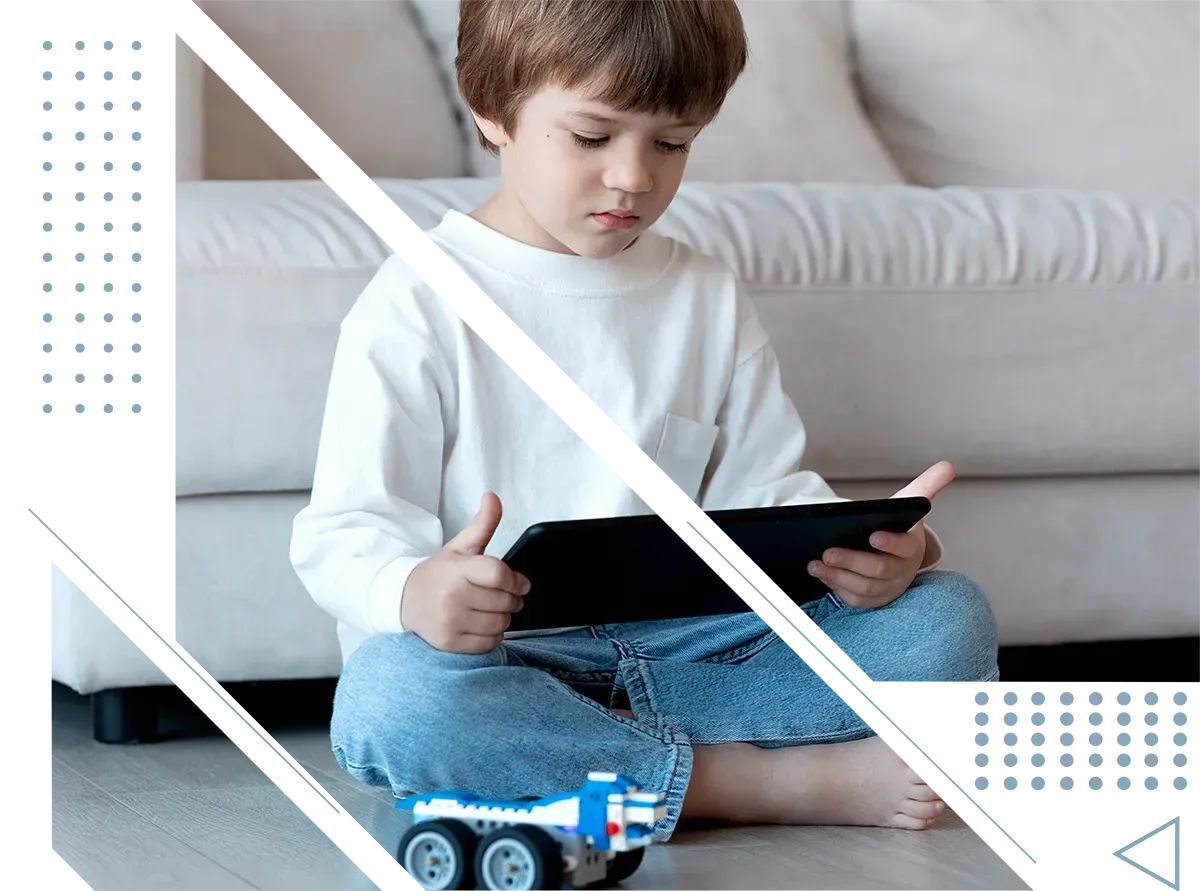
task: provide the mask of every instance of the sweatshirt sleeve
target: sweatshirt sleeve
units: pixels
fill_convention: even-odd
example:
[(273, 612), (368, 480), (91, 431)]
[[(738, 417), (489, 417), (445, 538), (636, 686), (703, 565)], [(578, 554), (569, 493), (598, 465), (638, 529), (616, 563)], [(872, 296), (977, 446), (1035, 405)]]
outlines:
[[(807, 443), (805, 427), (792, 401), (783, 388), (778, 358), (750, 300), (738, 287), (738, 326), (736, 362), (725, 399), (718, 415), (719, 433), (700, 496), (700, 507), (705, 510), (809, 504), (850, 500), (837, 494), (818, 473), (800, 467)], [(940, 539), (926, 526), (926, 552), (920, 571), (932, 569), (940, 563), (943, 551)]]
[(290, 551), (292, 565), (311, 596), (323, 609), (350, 626), (372, 633), (403, 632), (400, 606), (405, 583), (413, 568), (443, 545), (443, 530), (438, 515), (444, 439), (443, 407), (452, 380), (430, 339), (421, 336), (420, 326), (407, 325), (395, 306), (398, 298), (381, 270), (342, 322), (326, 400), (310, 503), (294, 519)]

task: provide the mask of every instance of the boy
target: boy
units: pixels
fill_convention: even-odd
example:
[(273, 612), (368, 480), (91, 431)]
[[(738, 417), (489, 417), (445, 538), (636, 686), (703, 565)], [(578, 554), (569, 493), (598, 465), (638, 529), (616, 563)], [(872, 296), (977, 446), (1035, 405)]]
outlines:
[[(335, 699), (331, 744), (343, 770), (400, 794), (459, 787), (497, 798), (548, 794), (576, 787), (590, 769), (612, 770), (667, 796), (669, 817), (655, 831), (665, 841), (681, 817), (756, 822), (863, 824), (921, 829), (931, 825), (945, 805), (755, 614), (562, 630), (515, 639), (504, 632), (530, 585), (496, 558), (533, 521), (644, 513), (647, 506), (395, 256), (383, 265), (343, 322), (332, 374), (310, 505), (295, 520), (291, 559), (313, 598), (337, 618), (345, 665)], [(717, 111), (746, 62), (745, 34), (733, 1), (474, 0), (460, 4), (458, 79), (483, 141), (501, 156), (501, 184), (495, 195), (468, 216), (451, 210), (429, 234), (537, 344), (705, 510), (838, 500), (819, 475), (799, 469), (806, 433), (780, 383), (777, 360), (751, 304), (728, 267), (648, 229), (674, 198), (692, 140)], [(997, 676), (994, 623), (983, 593), (962, 575), (935, 571), (941, 545), (921, 524), (905, 535), (878, 534), (878, 553), (830, 552), (813, 568), (832, 592), (804, 609), (873, 679), (991, 681)], [(901, 492), (934, 496), (954, 475), (943, 461)]]

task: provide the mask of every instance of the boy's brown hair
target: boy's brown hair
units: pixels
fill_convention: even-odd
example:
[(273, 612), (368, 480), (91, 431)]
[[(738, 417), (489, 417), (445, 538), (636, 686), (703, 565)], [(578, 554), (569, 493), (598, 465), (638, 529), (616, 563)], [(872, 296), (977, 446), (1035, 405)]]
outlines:
[[(458, 33), (457, 80), (465, 101), (474, 112), (514, 135), (519, 112), (527, 98), (550, 83), (566, 89), (598, 88), (592, 98), (618, 110), (693, 116), (699, 124), (713, 119), (747, 63), (747, 37), (735, 0), (461, 0)], [(495, 154), (499, 150), (476, 128), (481, 145)]]

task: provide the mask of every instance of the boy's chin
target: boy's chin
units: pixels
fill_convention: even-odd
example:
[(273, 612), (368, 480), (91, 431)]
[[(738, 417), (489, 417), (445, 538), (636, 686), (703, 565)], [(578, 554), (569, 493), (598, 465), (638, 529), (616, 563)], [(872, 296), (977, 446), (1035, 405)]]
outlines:
[(577, 236), (564, 244), (579, 256), (591, 259), (607, 259), (616, 256), (629, 246), (637, 238), (639, 233), (622, 232), (609, 234), (582, 236)]

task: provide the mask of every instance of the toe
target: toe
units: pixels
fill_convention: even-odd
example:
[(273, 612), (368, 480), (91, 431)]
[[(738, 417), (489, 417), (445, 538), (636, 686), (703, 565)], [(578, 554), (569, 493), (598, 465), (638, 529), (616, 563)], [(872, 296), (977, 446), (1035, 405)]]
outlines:
[(898, 828), (914, 830), (922, 830), (927, 828), (931, 822), (930, 820), (912, 816), (904, 813), (898, 813), (893, 818), (892, 825)]
[(941, 802), (927, 801), (918, 801), (910, 799), (904, 799), (899, 806), (900, 813), (916, 818), (929, 820), (937, 817), (941, 812), (944, 806), (939, 808)]
[(918, 783), (911, 786), (905, 797), (918, 801), (933, 801), (940, 800), (939, 796), (927, 785), (923, 783)]

